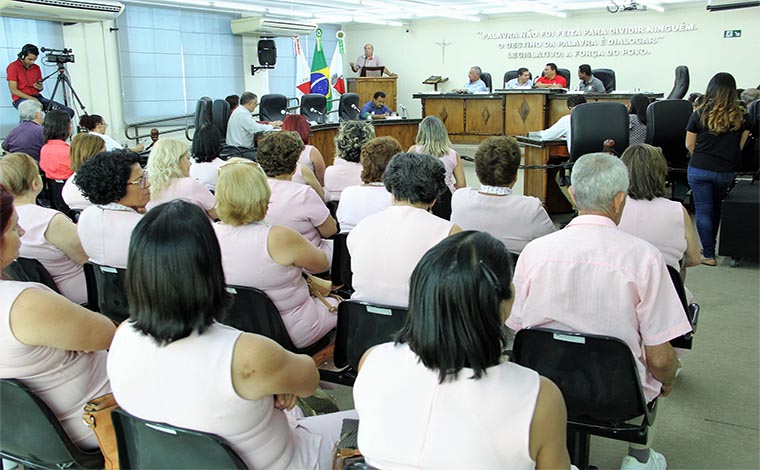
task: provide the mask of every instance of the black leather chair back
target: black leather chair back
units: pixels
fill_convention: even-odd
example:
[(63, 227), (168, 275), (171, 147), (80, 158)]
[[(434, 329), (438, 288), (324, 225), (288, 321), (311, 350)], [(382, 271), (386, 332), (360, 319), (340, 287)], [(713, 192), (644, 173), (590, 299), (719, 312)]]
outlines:
[(611, 69), (603, 68), (598, 69), (592, 69), (592, 75), (602, 81), (605, 87), (605, 91), (609, 93), (613, 92), (616, 88), (616, 80), (615, 71)]
[(50, 207), (61, 212), (68, 217), (71, 218), (70, 210), (71, 210), (62, 197), (62, 190), (65, 184), (66, 180), (56, 180), (45, 177), (44, 182), (47, 186), (50, 203)]
[(669, 166), (673, 168), (688, 168), (688, 152), (684, 145), (688, 120), (693, 112), (692, 103), (686, 100), (674, 99), (672, 100), (662, 100), (653, 102), (647, 107), (646, 114), (647, 125), (645, 142), (661, 148)]
[(259, 118), (263, 121), (282, 121), (286, 115), (288, 101), (286, 95), (276, 94), (262, 95), (259, 105)]
[(211, 98), (205, 96), (198, 99), (195, 110), (194, 119), (194, 125), (196, 129), (200, 129), (204, 124), (208, 123), (212, 123), (212, 108), (213, 106)]
[(558, 68), (557, 70), (557, 74), (560, 75), (566, 79), (568, 89), (571, 89), (571, 74), (569, 70), (564, 68)]
[(20, 463), (20, 467), (35, 468), (44, 468), (103, 469), (104, 459), (99, 449), (89, 452), (82, 451), (73, 443), (50, 408), (26, 386), (19, 381), (12, 379), (1, 379), (0, 384), (0, 414), (2, 421), (0, 428), (0, 458)]
[(689, 89), (690, 84), (689, 71), (687, 66), (681, 65), (676, 67), (674, 85), (667, 97), (668, 100), (675, 99), (683, 99), (686, 95)]
[(674, 347), (685, 349), (692, 349), (694, 334), (696, 330), (698, 322), (700, 309), (698, 304), (688, 304), (685, 288), (679, 271), (668, 264), (667, 269), (674, 287), (683, 306), (687, 319), (692, 326), (692, 332), (686, 334), (670, 340), (670, 344)]
[(119, 455), (119, 467), (126, 469), (153, 469), (160, 470), (179, 469), (247, 469), (246, 465), (225, 440), (215, 435), (186, 429), (161, 423), (144, 420), (131, 415), (122, 409), (117, 409), (112, 412), (112, 417)]
[(213, 101), (212, 106), (212, 122), (219, 132), (223, 142), (225, 142), (227, 126), (231, 114), (230, 105), (225, 99), (218, 99)]
[[(306, 94), (301, 97), (300, 114), (302, 115), (309, 121), (313, 121), (319, 123), (325, 122), (326, 116), (326, 97), (321, 94)], [(311, 111), (313, 109), (317, 112)]]
[(333, 257), (331, 267), (331, 278), (335, 286), (343, 286), (342, 290), (347, 291), (353, 291), (352, 282), (351, 259), (347, 246), (347, 239), (348, 233), (337, 233), (333, 239)]
[(60, 292), (52, 276), (47, 270), (39, 261), (35, 259), (19, 257), (5, 268), (5, 272), (12, 280), (23, 282), (34, 282), (42, 284), (48, 287), (58, 293)]
[(518, 71), (516, 70), (512, 70), (505, 72), (503, 80), (503, 88), (506, 88), (506, 85), (509, 81), (518, 77)]
[(629, 118), (627, 109), (624, 104), (613, 102), (593, 102), (578, 105), (573, 108), (571, 116), (571, 153), (570, 160), (574, 161), (586, 154), (603, 151), (605, 140), (612, 138), (615, 142), (615, 152), (620, 156), (628, 146), (629, 140)]
[(359, 118), (359, 112), (361, 108), (359, 101), (359, 95), (355, 93), (348, 93), (341, 95), (339, 101), (339, 121), (358, 120)]
[(124, 285), (126, 270), (109, 266), (104, 266), (93, 263), (91, 263), (97, 291), (97, 304), (100, 312), (118, 324), (125, 320), (129, 317), (129, 306)]
[(480, 77), (483, 81), (487, 87), (489, 92), (493, 91), (492, 81), (492, 77), (490, 73), (486, 72), (482, 72)]

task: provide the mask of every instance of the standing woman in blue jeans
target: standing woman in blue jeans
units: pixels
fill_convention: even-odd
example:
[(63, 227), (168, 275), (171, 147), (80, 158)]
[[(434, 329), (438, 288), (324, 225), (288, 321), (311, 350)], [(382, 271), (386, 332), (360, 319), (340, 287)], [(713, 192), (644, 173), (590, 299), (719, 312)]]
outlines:
[(697, 228), (702, 244), (702, 255), (701, 264), (715, 267), (715, 243), (721, 212), (721, 203), (734, 179), (741, 155), (741, 150), (747, 140), (749, 133), (749, 127), (746, 113), (738, 98), (735, 79), (730, 73), (721, 72), (713, 76), (708, 85), (702, 102), (693, 113), (687, 125), (686, 146), (691, 154), (691, 158), (688, 169), (688, 181), (691, 187), (696, 211)]

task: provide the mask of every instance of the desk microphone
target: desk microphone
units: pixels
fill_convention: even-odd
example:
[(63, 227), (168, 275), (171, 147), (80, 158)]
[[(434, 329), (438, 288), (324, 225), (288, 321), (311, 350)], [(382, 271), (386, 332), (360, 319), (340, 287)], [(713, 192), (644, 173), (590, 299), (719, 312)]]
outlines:
[(309, 108), (309, 111), (313, 113), (315, 113), (321, 116), (324, 116), (324, 113), (323, 113), (312, 107), (313, 108)]
[(403, 104), (399, 103), (398, 106), (398, 108), (402, 110), (402, 118), (407, 118), (408, 116), (408, 110)]
[(287, 115), (287, 114), (286, 110), (280, 110), (280, 114), (283, 115)]

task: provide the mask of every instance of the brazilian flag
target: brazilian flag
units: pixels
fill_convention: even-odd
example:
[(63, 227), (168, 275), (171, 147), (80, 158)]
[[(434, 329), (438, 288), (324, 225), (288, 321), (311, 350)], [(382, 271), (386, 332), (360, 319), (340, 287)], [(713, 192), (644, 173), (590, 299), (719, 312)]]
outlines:
[(321, 41), (322, 37), (322, 31), (320, 27), (316, 31), (316, 42), (311, 69), (311, 93), (325, 95), (328, 101), (328, 110), (330, 103), (331, 96), (330, 71), (325, 56)]

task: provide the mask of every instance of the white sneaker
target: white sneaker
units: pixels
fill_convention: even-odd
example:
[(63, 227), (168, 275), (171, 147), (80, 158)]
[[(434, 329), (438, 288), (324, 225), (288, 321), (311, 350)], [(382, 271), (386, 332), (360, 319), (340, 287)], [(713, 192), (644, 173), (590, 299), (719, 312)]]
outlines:
[(632, 456), (626, 456), (623, 460), (621, 466), (621, 470), (665, 470), (667, 467), (666, 459), (663, 455), (650, 448), (650, 457), (646, 463), (642, 463)]

